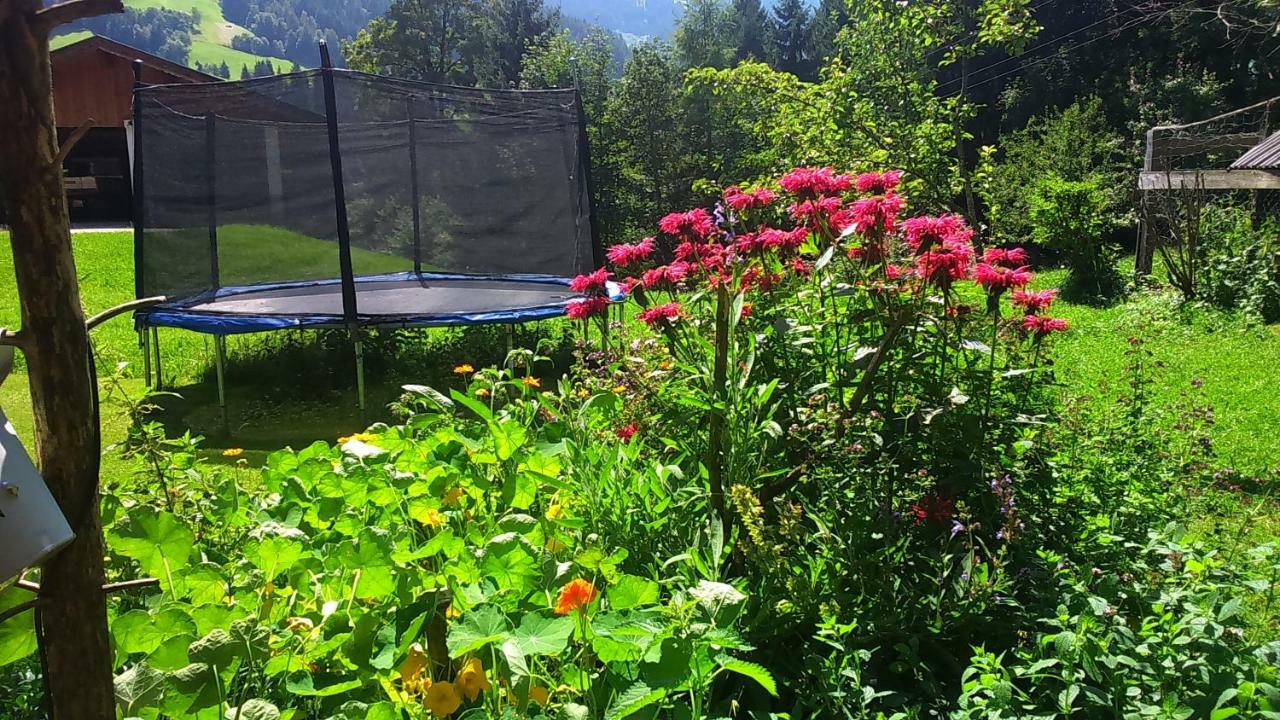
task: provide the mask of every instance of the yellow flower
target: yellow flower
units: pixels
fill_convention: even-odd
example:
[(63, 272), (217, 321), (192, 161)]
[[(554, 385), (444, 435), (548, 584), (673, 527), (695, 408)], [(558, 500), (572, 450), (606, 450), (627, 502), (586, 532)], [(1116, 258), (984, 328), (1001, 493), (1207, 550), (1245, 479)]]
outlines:
[(471, 374), (475, 372), (475, 370), (473, 366), (467, 363), (457, 365), (453, 369), (453, 373), (461, 375)]
[(457, 486), (454, 486), (446, 492), (442, 499), (442, 503), (447, 506), (457, 505), (461, 500), (464, 495), (462, 488)]
[(486, 398), (491, 395), (491, 391), (486, 388), (480, 388), (476, 390), (475, 395), (480, 398)]
[(533, 388), (541, 388), (541, 383), (539, 378), (531, 376), (526, 376), (522, 378), (522, 382), (526, 387)]
[(433, 528), (440, 528), (446, 524), (447, 518), (440, 511), (435, 508), (427, 508), (415, 514), (415, 518), (420, 523), (426, 527)]
[(410, 646), (407, 658), (401, 666), (399, 672), (402, 682), (407, 684), (419, 682), (426, 671), (428, 666), (428, 658), (422, 645), (415, 643)]
[(663, 371), (670, 370), (674, 367), (674, 362), (670, 360), (663, 360), (659, 365), (660, 369), (665, 370)]
[(546, 687), (538, 686), (532, 686), (529, 690), (529, 700), (532, 702), (545, 707), (549, 699), (549, 692)]
[(561, 505), (557, 503), (552, 503), (547, 509), (545, 514), (547, 518), (553, 520), (565, 517), (564, 511)]
[(489, 690), (491, 686), (481, 662), (478, 658), (471, 657), (465, 660), (456, 677), (456, 684), (466, 696), (468, 700), (473, 701), (478, 697), (480, 693)]
[(455, 620), (462, 617), (462, 613), (456, 604), (451, 602), (448, 606), (445, 613), (446, 619), (451, 620)]
[(590, 392), (585, 388), (580, 388), (575, 391), (575, 396), (579, 399), (585, 399), (590, 396)]
[(545, 549), (553, 553), (559, 552), (567, 548), (567, 544), (555, 537), (551, 537), (546, 540), (544, 544)]
[(458, 710), (462, 703), (462, 697), (457, 687), (452, 683), (444, 681), (432, 684), (427, 690), (423, 702), (424, 706), (433, 713), (436, 718), (445, 718)]
[(237, 457), (243, 454), (245, 451), (241, 448), (228, 448), (223, 451), (222, 454), (225, 457)]
[(354, 437), (349, 435), (347, 436), (341, 436), (337, 438), (337, 442), (339, 445), (343, 445), (350, 441)]
[(627, 390), (627, 386), (619, 384), (613, 387), (612, 389), (615, 394), (624, 394)]

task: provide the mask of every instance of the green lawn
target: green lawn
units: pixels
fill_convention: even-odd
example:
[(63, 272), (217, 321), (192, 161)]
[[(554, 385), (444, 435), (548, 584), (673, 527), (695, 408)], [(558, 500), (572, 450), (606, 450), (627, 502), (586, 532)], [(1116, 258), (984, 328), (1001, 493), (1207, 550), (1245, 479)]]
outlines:
[[(1057, 374), (1070, 395), (1113, 395), (1121, 390), (1130, 337), (1144, 338), (1161, 366), (1155, 372), (1160, 381), (1155, 391), (1156, 402), (1173, 403), (1184, 393), (1196, 394), (1192, 381), (1202, 381), (1201, 397), (1214, 407), (1216, 423), (1214, 438), (1221, 462), (1246, 472), (1280, 468), (1280, 393), (1276, 387), (1280, 362), (1280, 324), (1267, 327), (1251, 326), (1235, 317), (1202, 308), (1183, 308), (1174, 292), (1144, 293), (1108, 307), (1058, 301), (1053, 312), (1071, 321), (1071, 331), (1058, 339), (1055, 357)], [(1067, 280), (1064, 270), (1041, 273), (1036, 284), (1041, 287), (1057, 287)]]

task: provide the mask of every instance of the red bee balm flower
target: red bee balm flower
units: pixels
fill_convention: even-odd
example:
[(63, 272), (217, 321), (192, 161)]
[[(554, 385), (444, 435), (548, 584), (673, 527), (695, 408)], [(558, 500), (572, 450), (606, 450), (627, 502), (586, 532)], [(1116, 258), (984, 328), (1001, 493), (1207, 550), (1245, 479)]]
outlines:
[(672, 213), (661, 219), (659, 223), (659, 229), (664, 233), (687, 240), (706, 240), (715, 230), (715, 220), (706, 210), (698, 208), (684, 213)]
[(652, 326), (663, 320), (672, 321), (679, 319), (682, 313), (682, 306), (677, 302), (663, 304), (650, 307), (638, 313), (637, 317), (647, 325)]
[(935, 494), (930, 494), (924, 496), (911, 505), (911, 511), (915, 524), (919, 525), (927, 521), (941, 525), (946, 524), (954, 514), (954, 500)]
[(983, 255), (983, 262), (990, 264), (1011, 268), (1019, 268), (1027, 265), (1029, 260), (1028, 253), (1022, 248), (1016, 247), (1014, 248), (988, 248)]
[(890, 193), (886, 195), (860, 199), (854, 202), (850, 207), (835, 214), (831, 220), (832, 226), (843, 232), (846, 228), (853, 227), (856, 232), (867, 233), (882, 230), (890, 233), (896, 226), (898, 214), (903, 210), (905, 203), (900, 196)]
[(984, 262), (977, 265), (975, 272), (975, 280), (986, 289), (989, 294), (999, 295), (1009, 289), (1025, 287), (1032, 278), (1032, 274), (1024, 267), (1014, 269), (1006, 266)]
[(775, 198), (774, 193), (767, 189), (760, 189), (749, 191), (744, 191), (734, 186), (725, 189), (723, 196), (726, 204), (735, 211), (741, 211), (768, 206)]
[(618, 428), (615, 431), (615, 436), (624, 443), (629, 443), (639, 430), (639, 425), (633, 422)]
[(943, 244), (947, 241), (969, 242), (973, 234), (960, 216), (951, 214), (936, 217), (930, 216), (914, 217), (903, 222), (904, 240), (917, 254), (922, 253), (937, 245)]
[(606, 294), (606, 285), (611, 275), (606, 269), (602, 268), (591, 273), (577, 276), (570, 283), (569, 287), (573, 292), (580, 293), (598, 295), (602, 295)]
[(1027, 315), (1024, 319), (1022, 326), (1024, 330), (1034, 333), (1037, 339), (1055, 332), (1062, 332), (1068, 330), (1069, 324), (1065, 319), (1053, 318), (1045, 316), (1035, 315)]
[(920, 254), (916, 259), (916, 266), (921, 277), (945, 291), (949, 289), (954, 281), (968, 278), (973, 257), (973, 248), (965, 242), (947, 240), (939, 247), (935, 247)]
[(587, 298), (572, 300), (566, 304), (565, 311), (567, 317), (576, 320), (584, 320), (588, 318), (605, 314), (609, 305), (609, 300), (602, 296), (593, 296)]
[(621, 244), (610, 247), (607, 252), (608, 261), (618, 267), (627, 267), (638, 264), (650, 258), (656, 249), (655, 238), (649, 237), (635, 244)]
[(595, 587), (590, 581), (579, 578), (571, 581), (562, 588), (556, 600), (555, 613), (565, 615), (575, 610), (585, 612), (586, 607), (597, 598), (598, 593)]
[(1019, 290), (1014, 292), (1011, 299), (1013, 305), (1023, 309), (1029, 315), (1035, 315), (1048, 308), (1057, 297), (1056, 288), (1037, 292), (1023, 291)]
[(839, 194), (850, 190), (853, 186), (853, 179), (847, 175), (836, 175), (834, 170), (828, 166), (821, 168), (796, 168), (780, 179), (779, 183), (784, 190), (797, 196), (810, 197)]
[(900, 169), (883, 173), (874, 172), (861, 174), (857, 176), (855, 184), (858, 192), (874, 195), (883, 195), (897, 188), (900, 183), (903, 173)]

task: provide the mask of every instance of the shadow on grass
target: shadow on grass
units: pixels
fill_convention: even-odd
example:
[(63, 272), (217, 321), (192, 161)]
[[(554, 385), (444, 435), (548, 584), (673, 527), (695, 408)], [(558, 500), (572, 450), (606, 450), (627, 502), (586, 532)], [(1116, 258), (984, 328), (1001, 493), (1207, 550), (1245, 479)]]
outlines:
[(508, 347), (538, 347), (551, 359), (540, 363), (534, 372), (548, 383), (568, 370), (572, 359), (572, 336), (564, 322), (516, 327), (513, 331), (504, 326), (370, 332), (364, 342), (366, 409), (362, 415), (358, 407), (354, 348), (346, 331), (283, 332), (249, 338), (229, 338), (226, 372), (226, 422), (219, 407), (215, 367), (207, 365), (195, 381), (166, 389), (174, 394), (158, 398), (159, 409), (154, 416), (170, 437), (188, 432), (206, 437), (203, 445), (215, 459), (224, 447), (266, 452), (288, 446), (299, 448), (318, 440), (331, 442), (375, 423), (396, 420), (387, 406), (400, 396), (405, 383), (425, 384), (443, 390), (464, 388), (463, 380), (453, 373), (454, 366), (467, 362), (477, 368), (500, 365), (507, 357)]
[(1083, 277), (1075, 272), (1069, 273), (1060, 288), (1060, 298), (1069, 303), (1099, 309), (1104, 309), (1116, 306), (1126, 299), (1128, 292), (1127, 283), (1117, 268), (1111, 268), (1110, 270), (1092, 277)]

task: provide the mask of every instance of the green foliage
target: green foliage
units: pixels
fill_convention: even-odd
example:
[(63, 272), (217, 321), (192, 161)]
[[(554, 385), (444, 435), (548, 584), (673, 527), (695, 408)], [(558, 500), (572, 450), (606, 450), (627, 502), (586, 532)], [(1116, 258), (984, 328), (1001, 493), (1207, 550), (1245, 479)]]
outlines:
[(1280, 223), (1270, 218), (1257, 229), (1253, 227), (1252, 213), (1245, 207), (1212, 205), (1205, 214), (1204, 253), (1200, 283), (1202, 297), (1220, 308), (1240, 310), (1250, 317), (1265, 323), (1280, 322)]
[(1115, 252), (1106, 243), (1106, 233), (1114, 224), (1110, 214), (1112, 202), (1101, 179), (1094, 175), (1081, 180), (1067, 180), (1054, 174), (1039, 178), (1029, 190), (1029, 217), (1032, 228), (1032, 238), (1036, 243), (1061, 254), (1072, 273), (1072, 280), (1102, 296), (1116, 287)]
[(1100, 98), (1092, 97), (1076, 102), (1064, 110), (1032, 119), (1026, 127), (1003, 136), (999, 140), (1000, 160), (991, 167), (989, 181), (980, 185), (980, 194), (987, 207), (986, 215), (991, 234), (1001, 242), (1028, 242), (1034, 239), (1035, 227), (1031, 217), (1034, 193), (1029, 191), (1047, 178), (1053, 177), (1072, 182), (1092, 181), (1099, 185), (1110, 202), (1097, 209), (1103, 219), (1115, 223), (1119, 221), (1118, 204), (1128, 191), (1133, 160), (1124, 150), (1120, 136), (1109, 126)]

